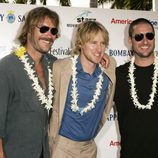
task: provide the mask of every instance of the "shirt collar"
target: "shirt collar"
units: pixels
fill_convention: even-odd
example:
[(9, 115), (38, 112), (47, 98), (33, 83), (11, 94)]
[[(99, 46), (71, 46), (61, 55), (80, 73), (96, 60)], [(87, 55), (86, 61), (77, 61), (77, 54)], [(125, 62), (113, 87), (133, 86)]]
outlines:
[[(85, 72), (84, 72), (80, 59), (80, 55), (77, 59), (77, 65), (76, 63), (77, 68), (77, 72), (80, 73), (80, 72), (83, 73), (87, 73)], [(96, 68), (94, 72), (93, 72), (92, 76), (98, 76), (101, 72), (101, 70), (98, 63), (96, 66)]]
[[(49, 60), (48, 59), (47, 54), (43, 54), (45, 55), (42, 55), (41, 60), (42, 64), (45, 65), (49, 64)], [(35, 65), (35, 63), (31, 56), (27, 53), (28, 57), (28, 62), (32, 64), (33, 65)], [(46, 61), (47, 61), (47, 62), (46, 63)]]

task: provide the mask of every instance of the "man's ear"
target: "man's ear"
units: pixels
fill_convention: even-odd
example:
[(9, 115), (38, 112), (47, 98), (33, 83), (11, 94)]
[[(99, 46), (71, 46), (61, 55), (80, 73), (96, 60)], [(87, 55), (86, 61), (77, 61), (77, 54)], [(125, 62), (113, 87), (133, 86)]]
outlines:
[(129, 36), (128, 38), (128, 42), (131, 46), (132, 41), (132, 37)]

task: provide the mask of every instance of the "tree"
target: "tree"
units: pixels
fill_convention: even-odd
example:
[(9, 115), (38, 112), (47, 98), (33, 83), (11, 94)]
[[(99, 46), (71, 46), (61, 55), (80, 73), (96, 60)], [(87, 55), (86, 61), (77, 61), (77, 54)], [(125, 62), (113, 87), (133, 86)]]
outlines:
[(97, 8), (98, 6), (98, 0), (90, 0), (90, 8)]
[(98, 4), (102, 6), (103, 9), (104, 7), (104, 3), (109, 3), (107, 2), (111, 3), (115, 0), (98, 0)]
[(112, 5), (111, 9), (115, 8), (116, 9), (122, 9), (137, 10), (152, 10), (152, 0), (138, 0), (140, 1), (136, 0), (115, 0), (113, 4)]
[(71, 6), (71, 4), (70, 0), (60, 0), (60, 5), (63, 6)]
[[(90, 7), (93, 8), (97, 8), (98, 6), (98, 4), (103, 6), (105, 5), (103, 4), (109, 2), (112, 3), (111, 9), (121, 9), (138, 10), (152, 10), (152, 0), (90, 0)], [(0, 3), (9, 3), (13, 2), (11, 3), (28, 4), (40, 4), (38, 3), (45, 5), (47, 4), (47, 0), (0, 0)], [(59, 0), (59, 4), (62, 6), (71, 6), (71, 1), (69, 0)]]
[[(114, 0), (113, 5), (112, 3), (111, 9), (124, 9), (124, 0)], [(131, 0), (126, 0), (129, 1)]]

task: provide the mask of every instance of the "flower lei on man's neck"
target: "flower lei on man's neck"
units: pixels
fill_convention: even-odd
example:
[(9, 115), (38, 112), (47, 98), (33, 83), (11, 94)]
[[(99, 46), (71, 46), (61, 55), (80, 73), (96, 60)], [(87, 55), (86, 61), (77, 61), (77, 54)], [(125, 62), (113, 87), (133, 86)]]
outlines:
[[(76, 75), (77, 77), (77, 67), (76, 67), (78, 55), (76, 55), (70, 59), (72, 59), (72, 89), (71, 94), (72, 98), (71, 105), (71, 109), (74, 113), (75, 112), (79, 110), (79, 106), (77, 105), (78, 103), (78, 95), (79, 97), (77, 86), (76, 87), (77, 80)], [(96, 84), (96, 89), (93, 96), (93, 99), (86, 105), (85, 106), (81, 111), (80, 114), (83, 115), (83, 113), (86, 113), (94, 108), (95, 108), (97, 100), (98, 100), (100, 95), (101, 95), (102, 86), (103, 80), (104, 82), (103, 73), (103, 68), (100, 66), (102, 72), (101, 73), (98, 77), (98, 82)]]
[(146, 105), (140, 104), (138, 100), (137, 91), (135, 87), (136, 87), (135, 82), (134, 72), (135, 68), (134, 65), (135, 57), (133, 56), (131, 60), (131, 62), (129, 68), (129, 77), (130, 89), (130, 93), (135, 107), (139, 109), (151, 109), (152, 105), (153, 107), (154, 98), (157, 92), (156, 87), (157, 89), (158, 77), (158, 58), (156, 55), (155, 57), (153, 65), (154, 63), (154, 71), (152, 79), (153, 80), (152, 87), (152, 91), (150, 95), (149, 94), (150, 98), (151, 99), (149, 99), (147, 104)]
[(53, 91), (54, 89), (52, 79), (52, 72), (49, 66), (49, 63), (48, 66), (48, 76), (49, 74), (48, 83), (49, 81), (48, 87), (49, 91), (48, 89), (48, 97), (46, 97), (46, 96), (43, 89), (42, 88), (39, 83), (39, 79), (35, 76), (35, 70), (31, 67), (33, 67), (28, 61), (29, 57), (28, 59), (28, 54), (26, 52), (26, 48), (24, 47), (19, 47), (19, 48), (15, 50), (15, 55), (18, 56), (19, 60), (24, 64), (24, 71), (25, 69), (30, 80), (32, 80), (33, 84), (32, 85), (33, 88), (37, 94), (38, 98), (41, 102), (42, 106), (43, 104), (46, 106), (44, 106), (48, 111), (49, 113), (49, 111), (52, 107)]

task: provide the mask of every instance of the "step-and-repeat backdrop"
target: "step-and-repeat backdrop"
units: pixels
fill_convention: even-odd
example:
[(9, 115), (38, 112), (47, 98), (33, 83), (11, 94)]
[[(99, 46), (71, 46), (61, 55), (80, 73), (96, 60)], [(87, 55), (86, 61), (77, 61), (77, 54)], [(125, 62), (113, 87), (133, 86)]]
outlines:
[[(110, 38), (110, 44), (108, 49), (106, 53), (115, 58), (118, 66), (128, 61), (131, 50), (128, 44), (128, 32), (127, 34), (128, 27), (131, 21), (137, 18), (142, 17), (149, 19), (152, 23), (155, 29), (156, 33), (156, 51), (158, 47), (157, 35), (158, 33), (158, 17), (156, 12), (144, 11), (117, 10), (105, 9), (84, 8), (62, 7), (46, 6), (55, 11), (59, 14), (61, 22), (60, 25), (61, 33), (61, 37), (55, 41), (55, 43), (51, 49), (50, 53), (59, 58), (64, 58), (70, 55), (71, 48), (72, 42), (72, 36), (74, 28), (82, 21), (92, 20), (96, 20), (102, 23), (106, 27), (109, 32)], [(38, 5), (7, 4), (1, 3), (0, 6), (0, 58), (4, 57), (5, 55), (9, 54), (12, 48), (17, 45), (16, 37), (19, 32), (19, 30), (25, 20), (25, 16), (28, 11), (37, 6)], [(96, 138), (96, 142), (98, 146), (98, 154), (97, 158), (118, 158), (119, 156), (120, 145), (119, 140), (119, 132), (117, 122), (117, 112), (113, 108), (108, 118), (108, 120), (99, 134)]]

